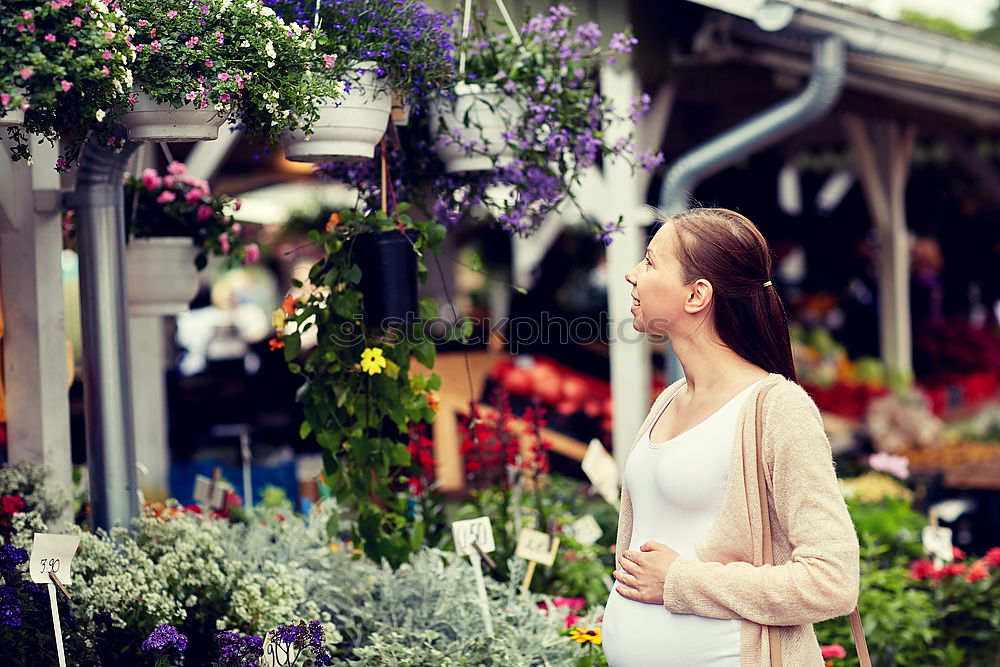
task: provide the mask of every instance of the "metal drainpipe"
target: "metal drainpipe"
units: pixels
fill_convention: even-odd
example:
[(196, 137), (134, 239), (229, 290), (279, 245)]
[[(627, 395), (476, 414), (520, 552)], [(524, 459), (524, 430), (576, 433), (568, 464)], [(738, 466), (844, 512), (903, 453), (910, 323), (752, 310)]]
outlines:
[(813, 45), (813, 71), (807, 86), (798, 94), (758, 114), (681, 156), (668, 171), (662, 186), (659, 204), (663, 212), (671, 216), (688, 208), (693, 189), (704, 179), (766, 146), (770, 145), (804, 127), (827, 113), (838, 99), (843, 87), (846, 65), (845, 43), (839, 36), (826, 36)]
[(77, 251), (79, 255), (87, 459), (93, 527), (107, 529), (117, 524), (127, 526), (138, 513), (137, 483), (128, 359), (126, 301), (123, 281), (125, 229), (122, 178), (127, 160), (138, 144), (129, 142), (117, 153), (91, 139), (83, 149), (77, 174), (75, 190), (67, 195), (66, 204), (77, 212)]

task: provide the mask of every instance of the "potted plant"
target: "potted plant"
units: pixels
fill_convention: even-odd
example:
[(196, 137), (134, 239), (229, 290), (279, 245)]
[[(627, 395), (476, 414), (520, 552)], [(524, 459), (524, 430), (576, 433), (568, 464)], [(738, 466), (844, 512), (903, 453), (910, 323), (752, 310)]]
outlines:
[(61, 140), (61, 152), (55, 167), (64, 172), (74, 166), (84, 143), (92, 134), (108, 145), (117, 145), (112, 123), (126, 111), (132, 82), (130, 66), (135, 53), (130, 41), (131, 31), (124, 14), (114, 4), (96, 0), (5, 0), (0, 6), (0, 84), (0, 123), (14, 126), (8, 131), (12, 140), (11, 155), (14, 160), (30, 158), (30, 134), (52, 141)]
[(421, 91), (439, 88), (451, 80), (453, 68), (452, 50), (447, 30), (448, 17), (412, 0), (265, 0), (287, 19), (314, 24), (321, 59), (320, 77), (339, 87), (343, 93), (341, 101), (331, 100), (320, 108), (321, 117), (312, 136), (296, 131), (287, 133), (284, 143), (287, 159), (315, 162), (366, 159), (374, 157), (374, 147), (384, 134), (395, 99), (399, 112)]
[(232, 220), (231, 213), (239, 204), (226, 195), (213, 196), (207, 182), (186, 177), (183, 163), (169, 163), (165, 175), (149, 168), (138, 177), (125, 177), (125, 215), (129, 239), (126, 254), (126, 288), (130, 314), (139, 315), (171, 315), (186, 309), (198, 288), (197, 272), (206, 265), (209, 254), (225, 256), (232, 262), (252, 263), (259, 259), (259, 249), (255, 243), (244, 243), (240, 234), (240, 224)]
[[(475, 17), (475, 34), (463, 42), (466, 64), (448, 98), (437, 97), (431, 109), (431, 130), (436, 150), (445, 161), (447, 174), (436, 181), (438, 219), (452, 218), (484, 204), (509, 231), (527, 236), (567, 199), (574, 203), (572, 190), (580, 185), (582, 174), (603, 159), (623, 159), (650, 170), (661, 164), (663, 157), (650, 151), (638, 155), (630, 134), (612, 142), (607, 132), (612, 123), (634, 121), (649, 108), (649, 97), (643, 94), (633, 101), (629, 110), (615, 110), (598, 85), (599, 68), (630, 52), (636, 41), (626, 32), (612, 35), (606, 48), (601, 46), (602, 30), (593, 22), (573, 27), (573, 10), (561, 5), (527, 19), (521, 31), (489, 32), (482, 17)], [(617, 223), (589, 222), (596, 235), (607, 243)], [(460, 173), (484, 169), (481, 173)]]
[(287, 23), (258, 0), (198, 0), (123, 0), (123, 6), (136, 32), (133, 40), (137, 54), (133, 67), (135, 78), (134, 109), (122, 119), (131, 139), (150, 141), (191, 141), (217, 138), (219, 126), (228, 118), (233, 123), (239, 123), (248, 137), (276, 143), (282, 132), (295, 128), (308, 132), (317, 115), (316, 106), (326, 90), (313, 75), (313, 32), (296, 23)]
[[(410, 372), (411, 358), (430, 368), (434, 364), (435, 346), (411, 315), (432, 319), (438, 312), (433, 298), (407, 302), (387, 319), (369, 317), (369, 310), (392, 304), (376, 303), (389, 291), (372, 278), (398, 279), (402, 267), (395, 266), (383, 276), (373, 275), (359, 251), (372, 234), (381, 239), (399, 238), (417, 271), (404, 277), (404, 291), (410, 294), (416, 279), (426, 279), (425, 254), (438, 248), (445, 230), (434, 221), (415, 220), (406, 215), (407, 205), (402, 203), (390, 213), (382, 210), (367, 212), (348, 210), (332, 214), (323, 228), (310, 231), (308, 235), (327, 254), (309, 271), (309, 285), (294, 281), (297, 292), (287, 296), (275, 314), (276, 336), (270, 341), (271, 349), (282, 349), (290, 369), (306, 380), (298, 395), (306, 415), (299, 434), (304, 438), (313, 433), (324, 452), (325, 481), (341, 504), (357, 510), (354, 542), (376, 561), (386, 558), (394, 567), (406, 561), (422, 542), (423, 523), (411, 511), (408, 480), (416, 474), (410, 456), (411, 429), (434, 419), (434, 393), (441, 381)], [(301, 334), (315, 328), (317, 344), (300, 360)], [(376, 240), (373, 250), (387, 244)]]

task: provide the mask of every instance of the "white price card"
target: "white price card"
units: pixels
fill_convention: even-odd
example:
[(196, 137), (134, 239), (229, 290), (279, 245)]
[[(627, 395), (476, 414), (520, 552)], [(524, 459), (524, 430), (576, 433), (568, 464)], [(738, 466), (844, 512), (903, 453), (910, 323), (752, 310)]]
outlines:
[(479, 517), (475, 519), (456, 521), (452, 523), (453, 538), (456, 550), (461, 555), (475, 556), (474, 560), (478, 560), (478, 553), (473, 545), (475, 541), (483, 553), (489, 553), (495, 551), (495, 542), (489, 517)]
[(193, 494), (194, 500), (205, 505), (210, 508), (222, 508), (224, 504), (226, 493), (233, 490), (232, 486), (224, 482), (216, 481), (213, 489), (213, 482), (212, 478), (200, 474), (195, 476), (195, 482)]
[(945, 562), (950, 562), (954, 560), (954, 555), (952, 546), (952, 531), (950, 528), (937, 526), (924, 526), (922, 533), (922, 540), (924, 548), (932, 557), (937, 558)]
[(559, 538), (551, 536), (546, 533), (527, 528), (521, 530), (516, 546), (515, 555), (529, 561), (533, 561), (548, 566), (553, 565), (559, 546)]
[(582, 468), (592, 484), (606, 501), (616, 507), (619, 503), (619, 467), (614, 459), (597, 438), (591, 440), (586, 453), (582, 462)]
[(72, 561), (81, 540), (80, 536), (38, 533), (34, 533), (33, 544), (30, 557), (29, 569), (31, 581), (37, 584), (52, 584), (50, 573), (54, 573), (61, 583), (65, 586), (69, 586), (71, 582), (71, 569)]
[(263, 644), (263, 655), (260, 662), (263, 667), (289, 667), (295, 664), (303, 650), (297, 647), (292, 643), (277, 641), (273, 638), (272, 633), (267, 632)]
[(583, 545), (590, 545), (595, 543), (602, 537), (603, 532), (596, 520), (593, 516), (588, 514), (573, 522), (564, 528), (578, 542)]

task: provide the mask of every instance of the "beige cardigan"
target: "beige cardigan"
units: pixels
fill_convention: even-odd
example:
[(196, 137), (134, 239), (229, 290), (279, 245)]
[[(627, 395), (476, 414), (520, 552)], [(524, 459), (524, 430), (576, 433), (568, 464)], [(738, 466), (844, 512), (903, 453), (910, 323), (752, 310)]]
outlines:
[[(778, 374), (770, 374), (754, 392), (740, 412), (740, 425), (731, 455), (726, 490), (718, 518), (706, 537), (696, 545), (699, 561), (678, 557), (669, 568), (664, 586), (664, 606), (671, 612), (723, 619), (743, 619), (741, 635), (741, 667), (769, 667), (770, 660), (766, 625), (780, 626), (782, 659), (787, 667), (822, 667), (824, 663), (811, 624), (850, 613), (856, 605), (859, 583), (859, 549), (856, 533), (837, 483), (829, 445), (817, 407), (801, 387)], [(762, 565), (761, 517), (754, 451), (756, 393), (767, 384), (774, 385), (765, 398), (763, 409), (763, 456), (769, 500), (774, 561), (777, 565)], [(627, 549), (632, 535), (632, 505), (627, 491), (623, 486), (617, 543), (619, 549)], [(677, 381), (660, 394), (636, 437), (636, 443), (682, 382)]]

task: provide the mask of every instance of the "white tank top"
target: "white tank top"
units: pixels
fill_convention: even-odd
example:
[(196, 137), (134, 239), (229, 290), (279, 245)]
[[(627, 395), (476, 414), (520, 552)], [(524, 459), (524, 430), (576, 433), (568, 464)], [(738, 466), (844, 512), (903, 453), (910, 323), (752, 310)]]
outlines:
[[(631, 500), (633, 521), (630, 549), (636, 550), (647, 541), (656, 541), (671, 547), (683, 557), (698, 560), (695, 545), (706, 536), (717, 518), (724, 496), (740, 410), (758, 382), (747, 387), (705, 420), (677, 436), (662, 443), (652, 443), (649, 432), (663, 411), (651, 423), (630, 454), (626, 464), (624, 479)], [(610, 667), (740, 667), (740, 620), (716, 619), (672, 613), (662, 605), (628, 600), (612, 589), (606, 606), (603, 623), (603, 645)]]

